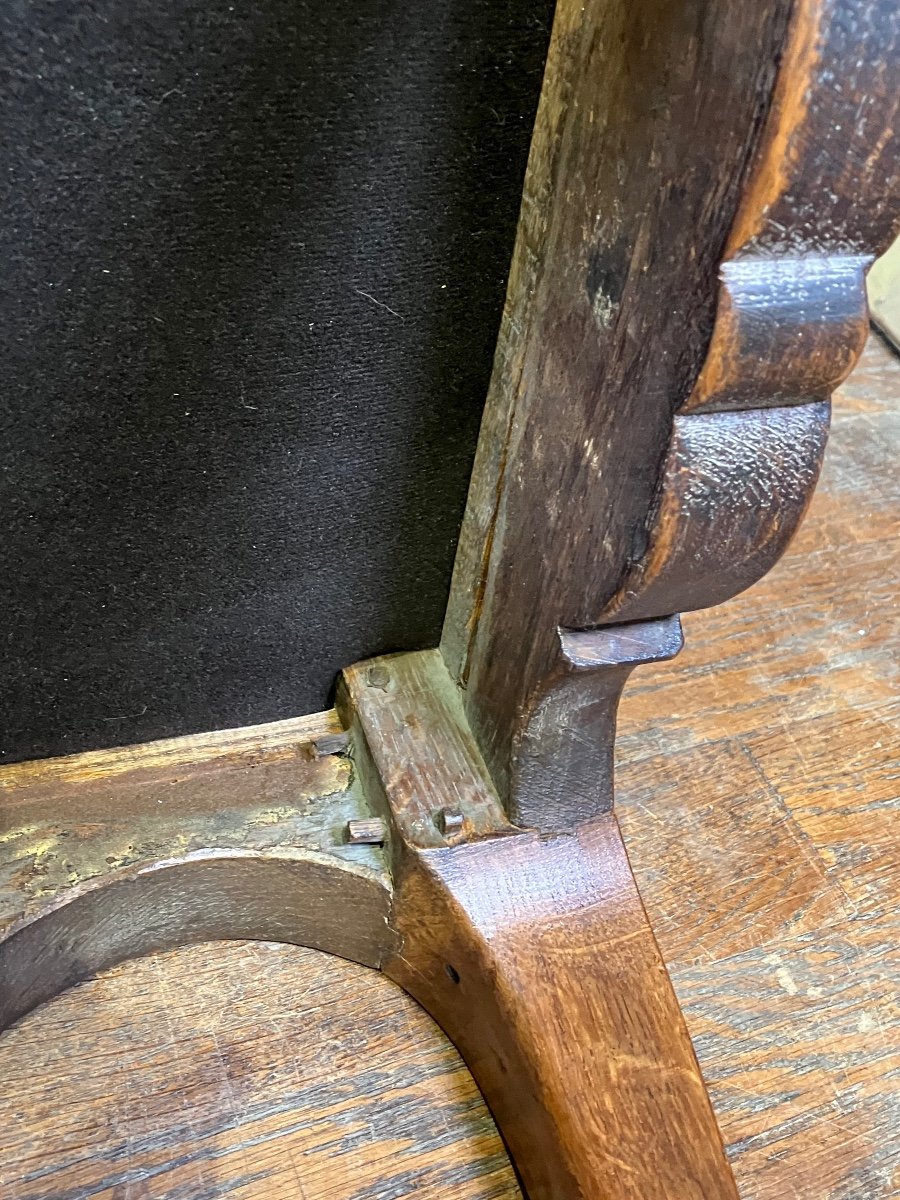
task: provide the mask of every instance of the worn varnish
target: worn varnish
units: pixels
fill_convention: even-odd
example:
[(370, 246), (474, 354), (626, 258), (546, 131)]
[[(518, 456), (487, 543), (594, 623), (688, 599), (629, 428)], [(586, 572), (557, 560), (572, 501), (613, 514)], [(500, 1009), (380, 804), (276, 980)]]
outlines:
[(654, 496), (675, 407), (689, 392), (699, 371), (715, 313), (717, 271), (771, 96), (791, 3), (723, 7), (696, 0), (674, 5), (665, 0), (638, 5), (622, 0), (587, 5), (565, 0), (558, 5), (526, 182), (516, 250), (442, 642), (450, 671), (465, 683), (466, 710), (503, 797), (508, 800), (510, 760), (520, 710), (555, 662), (557, 627), (576, 629), (596, 624), (636, 551), (635, 542)]
[[(190, 742), (131, 749), (106, 777), (93, 769), (106, 755), (13, 768), (2, 813), (9, 880), (6, 922), (0, 933), (0, 1025), (9, 1026), (63, 989), (123, 959), (191, 942), (244, 937), (292, 941), (381, 968), (420, 1000), (461, 1050), (491, 1106), (532, 1200), (580, 1200), (598, 1186), (621, 1200), (736, 1195), (694, 1051), (636, 889), (613, 815), (551, 840), (510, 826), (464, 717), (459, 695), (437, 650), (370, 661), (345, 672), (340, 704), (353, 738), (344, 736), (331, 713), (296, 724), (293, 742), (284, 726), (200, 742), (192, 763)], [(609, 664), (611, 693), (595, 702), (614, 705), (627, 674), (622, 653), (635, 662), (677, 651), (681, 640), (678, 619), (660, 622), (656, 642), (619, 630), (562, 637), (562, 649), (573, 672)], [(379, 838), (356, 839), (358, 822), (372, 828), (366, 801), (385, 815)], [(350, 748), (356, 779), (342, 753)]]
[[(431, 1012), (461, 1051), (493, 1113), (531, 1200), (579, 1200), (597, 1194), (629, 1200), (701, 1200), (704, 1196), (736, 1197), (736, 1193), (694, 1052), (635, 886), (616, 821), (611, 813), (555, 837), (518, 831), (508, 823), (459, 706), (445, 703), (450, 679), (437, 652), (380, 659), (345, 671), (342, 703), (354, 722), (354, 757), (372, 804), (379, 804), (392, 826), (392, 871), (395, 889), (391, 923), (397, 937), (396, 952), (386, 952), (381, 968)], [(611, 657), (611, 688), (617, 700), (626, 672), (619, 661), (626, 646), (638, 661), (647, 659), (650, 646), (623, 629), (562, 640), (574, 674), (586, 659), (596, 668)], [(657, 624), (656, 657), (681, 646), (678, 619)], [(609, 706), (609, 696), (594, 696), (594, 704)]]
[[(896, 599), (900, 578), (895, 540), (900, 444), (900, 368), (882, 344), (873, 341), (838, 396), (822, 480), (800, 533), (772, 574), (725, 608), (687, 615), (688, 646), (674, 663), (637, 671), (626, 692), (619, 723), (619, 813), (637, 878), (696, 1047), (744, 1200), (892, 1200), (900, 1188), (900, 1060), (896, 1003), (897, 722), (898, 660), (885, 652), (898, 638)], [(295, 947), (216, 943), (123, 964), (53, 1000), (0, 1038), (0, 1192), (12, 1200), (106, 1196), (193, 1200), (202, 1195), (238, 1195), (244, 1200), (415, 1194), (464, 1200), (519, 1198), (515, 1179), (483, 1104), (454, 1050), (413, 1001), (376, 973)]]
[(631, 567), (621, 590), (605, 609), (605, 619), (618, 622), (654, 617), (669, 611), (685, 611), (724, 602), (758, 580), (781, 556), (808, 506), (818, 477), (829, 429), (829, 403), (823, 402), (793, 407), (757, 409), (675, 417), (655, 507), (648, 521), (647, 550)]
[(398, 872), (396, 920), (401, 952), (386, 958), (383, 969), (431, 1012), (459, 1047), (494, 1114), (531, 1200), (599, 1195), (634, 1200), (738, 1198), (695, 1055), (639, 897), (613, 815), (580, 826), (576, 835), (551, 838), (526, 835), (425, 853), (409, 860)]
[[(163, 948), (188, 934), (285, 936), (377, 964), (427, 1006), (461, 1049), (504, 1134), (531, 1200), (663, 1200), (737, 1195), (694, 1052), (630, 871), (612, 808), (610, 757), (618, 696), (631, 665), (671, 657), (682, 641), (675, 610), (710, 605), (753, 583), (781, 554), (806, 509), (817, 476), (828, 422), (828, 391), (852, 364), (864, 331), (859, 295), (865, 264), (891, 232), (884, 195), (897, 155), (883, 154), (897, 103), (890, 88), (858, 67), (885, 12), (869, 0), (798, 0), (731, 12), (701, 4), (630, 12), (616, 0), (583, 9), (565, 0), (558, 14), (513, 277), (510, 322), (505, 326), (442, 653), (382, 659), (347, 670), (339, 709), (351, 733), (358, 784), (384, 821), (384, 872), (344, 858), (356, 848), (343, 820), (340, 843), (324, 853), (295, 837), (264, 853), (221, 847), (136, 866), (115, 862), (115, 880), (67, 878), (71, 903), (55, 895), (6, 931), (7, 1019), (13, 1020), (56, 988), (135, 949)], [(789, 914), (791, 940), (841, 935), (841, 883), (834, 889), (815, 843), (793, 868), (779, 873), (772, 857), (733, 884), (723, 914), (736, 896), (763, 897), (758, 935), (775, 912)], [(875, 100), (849, 128), (840, 163), (828, 134), (860, 101), (830, 83), (844, 71)], [(762, 946), (725, 921), (718, 979)], [(778, 762), (766, 775), (766, 749), (749, 737), (738, 747), (773, 798)], [(304, 760), (315, 766), (347, 748), (337, 729), (311, 740)], [(807, 200), (822, 187), (832, 196), (818, 232)], [(775, 982), (793, 997), (800, 988), (776, 955)], [(686, 873), (702, 876), (702, 825)], [(554, 748), (544, 735), (559, 723), (574, 735)], [(754, 364), (778, 351), (785, 359), (783, 373)], [(189, 883), (184, 895), (168, 886), (173, 873)]]
[(900, 366), (883, 344), (874, 339), (837, 398), (823, 477), (807, 518), (779, 567), (744, 596), (722, 608), (685, 617), (686, 647), (675, 670), (649, 668), (635, 677), (620, 711), (618, 810), (645, 903), (688, 1021), (744, 1198), (748, 1200), (888, 1200), (900, 1193), (900, 1024), (896, 1002), (898, 929), (896, 907), (900, 799), (897, 782), (900, 675), (897, 656), (900, 567), (896, 546), (900, 441)]
[[(492, 787), (477, 746), (466, 724), (460, 697), (437, 649), (412, 654), (389, 656), (345, 670), (338, 691), (338, 706), (346, 722), (354, 725), (354, 764), (370, 803), (381, 804), (384, 814), (391, 817), (400, 837), (419, 848), (441, 847), (456, 840), (469, 840), (514, 832)], [(384, 792), (385, 779), (404, 799), (390, 810)], [(447, 814), (458, 818), (445, 830)]]
[(228, 1196), (246, 1200), (361, 1200), (365, 1197), (421, 1197), (432, 1200), (519, 1200), (514, 1173), (476, 1087), (452, 1046), (418, 1005), (374, 971), (316, 952), (287, 945), (217, 942), (123, 964), (57, 999), (0, 1037), (0, 1108), (0, 1195), (11, 1200), (203, 1200)]
[(371, 815), (360, 790), (351, 786), (350, 763), (338, 754), (347, 742), (333, 711), (295, 721), (0, 768), (0, 1029), (67, 986), (126, 957), (213, 938), (247, 937), (281, 939), (320, 948), (376, 967), (393, 941), (388, 924), (392, 887), (378, 846), (347, 844), (347, 822)]
[(872, 257), (869, 253), (827, 255), (810, 249), (804, 254), (760, 254), (727, 260), (721, 265), (719, 299), (712, 343), (701, 376), (680, 411), (686, 413), (753, 410), (827, 400), (855, 363), (868, 333), (864, 272)]
[(899, 105), (896, 68), (899, 33), (891, 0), (797, 0), (770, 116), (726, 251), (716, 325), (704, 369), (682, 411), (792, 404), (825, 399), (850, 371), (868, 334), (863, 273), (877, 255), (888, 247), (900, 216), (894, 204), (900, 182), (900, 161), (892, 140)]
[[(900, 186), (900, 159), (892, 145), (898, 107), (898, 34), (891, 6), (862, 0), (797, 0), (772, 105), (722, 263), (716, 323), (699, 378), (676, 418), (656, 498), (644, 525), (645, 551), (636, 557), (604, 618), (620, 620), (718, 604), (757, 580), (776, 560), (801, 521), (817, 478), (826, 431), (828, 397), (856, 362), (868, 332), (864, 273), (877, 254), (889, 247), (900, 217), (894, 201)], [(693, 442), (703, 447), (702, 455), (691, 454)]]
[[(657, 6), (627, 15), (615, 4), (559, 7), (533, 149), (503, 326), (442, 644), (449, 666), (464, 687), (466, 710), (501, 795), (515, 819), (521, 815), (519, 755), (528, 718), (556, 664), (556, 630), (656, 617), (720, 602), (751, 584), (773, 565), (801, 521), (817, 477), (828, 420), (828, 396), (854, 363), (865, 338), (864, 270), (893, 234), (900, 157), (891, 148), (898, 101), (896, 27), (889, 5), (872, 0), (798, 0), (793, 5), (747, 5), (738, 14), (719, 6)], [(544, 829), (561, 828), (558, 804), (541, 819), (529, 803), (529, 820)], [(583, 815), (573, 807), (562, 827)]]
[(531, 697), (519, 728), (514, 748), (511, 799), (512, 817), (526, 826), (570, 831), (580, 822), (612, 810), (614, 794), (614, 744), (618, 705), (622, 691), (633, 670), (643, 664), (671, 659), (683, 648), (682, 626), (677, 615), (656, 620), (634, 622), (588, 631), (560, 631), (558, 654), (554, 667)]

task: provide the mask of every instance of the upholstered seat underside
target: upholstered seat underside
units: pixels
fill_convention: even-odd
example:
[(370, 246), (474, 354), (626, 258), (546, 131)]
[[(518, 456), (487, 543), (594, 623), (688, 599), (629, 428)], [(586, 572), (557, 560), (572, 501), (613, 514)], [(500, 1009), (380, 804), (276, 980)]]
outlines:
[(0, 12), (5, 110), (0, 142), (0, 356), (0, 604), (3, 613), (0, 751), (5, 761), (265, 721), (322, 708), (341, 666), (374, 653), (433, 645), (438, 637), (503, 298), (550, 20), (548, 0), (261, 0), (253, 5), (211, 0), (98, 0), (75, 5), (23, 0)]

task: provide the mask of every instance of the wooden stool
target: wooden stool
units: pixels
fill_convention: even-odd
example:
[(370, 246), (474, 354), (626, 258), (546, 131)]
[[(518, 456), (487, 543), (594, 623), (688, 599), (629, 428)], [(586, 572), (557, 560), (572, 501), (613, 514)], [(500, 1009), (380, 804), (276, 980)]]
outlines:
[[(707, 4), (579, 5), (563, 0), (556, 13), (500, 336), (440, 647), (372, 657), (342, 671), (334, 710), (266, 725), (4, 767), (7, 885), (0, 957), (0, 1019), (9, 1025), (68, 986), (127, 957), (223, 937), (293, 942), (379, 968), (430, 1012), (460, 1051), (492, 1112), (529, 1197), (667, 1200), (738, 1196), (693, 1047), (634, 880), (613, 808), (613, 746), (620, 695), (634, 667), (671, 660), (683, 646), (680, 613), (724, 602), (761, 578), (782, 554), (808, 506), (823, 457), (832, 390), (846, 378), (867, 339), (864, 270), (892, 236), (899, 158), (888, 150), (896, 106), (894, 29), (872, 0), (800, 0), (728, 10)], [(703, 835), (698, 825), (679, 853), (699, 856)], [(798, 888), (814, 907), (820, 869)]]

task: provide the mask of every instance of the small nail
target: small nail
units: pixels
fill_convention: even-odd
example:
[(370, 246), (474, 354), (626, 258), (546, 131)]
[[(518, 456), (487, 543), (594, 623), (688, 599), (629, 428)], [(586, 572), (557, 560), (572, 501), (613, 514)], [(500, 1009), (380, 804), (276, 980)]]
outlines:
[(345, 731), (323, 735), (313, 740), (311, 744), (315, 759), (345, 753), (349, 745), (349, 733)]
[(462, 831), (464, 823), (463, 815), (457, 810), (445, 808), (439, 811), (437, 821), (440, 832), (446, 836), (453, 835)]
[(390, 675), (387, 669), (383, 665), (377, 664), (368, 668), (366, 680), (369, 687), (377, 688), (386, 691), (390, 680)]
[(363, 818), (349, 820), (346, 827), (346, 840), (348, 844), (381, 844), (385, 841), (386, 830), (384, 821), (380, 818)]

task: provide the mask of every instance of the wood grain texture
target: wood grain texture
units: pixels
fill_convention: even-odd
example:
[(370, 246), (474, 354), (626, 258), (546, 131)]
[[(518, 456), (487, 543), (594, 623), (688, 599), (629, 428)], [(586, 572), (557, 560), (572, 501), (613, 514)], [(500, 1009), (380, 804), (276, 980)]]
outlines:
[(829, 426), (829, 403), (823, 402), (794, 407), (676, 416), (655, 508), (648, 521), (648, 548), (630, 570), (619, 594), (610, 601), (603, 618), (610, 621), (641, 620), (672, 611), (686, 611), (724, 602), (757, 581), (782, 555), (807, 509), (818, 477)]
[(900, 1193), (900, 1029), (897, 896), (900, 829), (898, 783), (898, 606), (900, 564), (895, 543), (900, 494), (896, 464), (900, 448), (900, 364), (876, 338), (838, 395), (821, 482), (806, 521), (780, 564), (749, 592), (723, 608), (685, 616), (686, 646), (676, 670), (651, 667), (636, 676), (621, 705), (617, 807), (642, 895), (689, 1024), (744, 1200), (891, 1200)]
[[(626, 579), (603, 618), (629, 619), (718, 604), (753, 583), (774, 563), (801, 520), (817, 478), (828, 424), (823, 405), (857, 360), (868, 331), (864, 273), (876, 255), (888, 247), (899, 219), (893, 200), (900, 183), (900, 158), (893, 143), (900, 85), (900, 40), (892, 7), (877, 0), (799, 0), (795, 6), (773, 100), (720, 271), (720, 293), (715, 325), (702, 371), (677, 416), (656, 500), (646, 519), (646, 550), (630, 564)], [(744, 451), (767, 433), (772, 442), (753, 463)], [(705, 455), (692, 463), (691, 442), (704, 445)], [(750, 494), (756, 516), (747, 513)]]
[[(350, 761), (338, 755), (315, 757), (315, 740), (341, 727), (334, 711), (308, 718), (245, 730), (225, 731), (124, 748), (0, 767), (0, 930), (52, 904), (61, 892), (118, 872), (205, 850), (264, 851), (293, 843), (310, 849), (341, 852), (341, 821), (367, 814), (360, 795), (351, 788)], [(378, 860), (369, 856), (364, 864), (376, 868)]]
[(599, 1196), (613, 1200), (738, 1200), (695, 1055), (634, 883), (615, 818), (611, 814), (580, 826), (575, 836), (522, 835), (409, 855), (398, 873), (394, 920), (402, 942), (398, 954), (386, 958), (383, 968), (432, 1013), (459, 1048), (495, 1115), (530, 1200), (584, 1200)]
[[(341, 710), (353, 723), (354, 761), (372, 801), (389, 820), (394, 890), (391, 925), (397, 937), (396, 953), (387, 952), (381, 968), (424, 1005), (460, 1049), (500, 1126), (530, 1200), (663, 1200), (737, 1197), (694, 1053), (632, 877), (617, 824), (611, 813), (556, 837), (517, 830), (508, 823), (462, 714), (460, 699), (438, 652), (386, 657), (344, 671)], [(656, 636), (642, 641), (646, 626), (563, 637), (563, 650), (576, 677), (580, 666), (606, 672), (616, 701), (627, 673), (622, 660), (640, 661), (681, 645), (678, 619), (657, 623)], [(595, 695), (595, 706), (609, 708), (610, 696)]]
[(872, 254), (809, 254), (759, 255), (722, 262), (717, 316), (711, 346), (696, 386), (679, 410), (684, 413), (748, 410), (827, 400), (851, 370), (869, 334), (864, 277)]
[(848, 375), (868, 335), (863, 272), (891, 242), (899, 220), (894, 201), (900, 182), (900, 161), (895, 142), (900, 76), (900, 37), (891, 0), (797, 0), (772, 107), (726, 252), (716, 324), (706, 363), (685, 410), (761, 407), (823, 399)]
[(509, 756), (519, 712), (554, 663), (557, 630), (594, 626), (621, 581), (654, 495), (675, 408), (692, 389), (715, 318), (716, 274), (771, 95), (791, 3), (725, 6), (690, 0), (686, 3), (563, 0), (558, 6), (531, 154), (508, 294), (441, 646), (453, 676), (464, 682), (467, 712), (502, 797), (509, 793)]
[[(897, 24), (889, 0), (798, 0), (790, 5), (707, 6), (703, 18), (681, 5), (618, 22), (615, 3), (560, 9), (536, 131), (509, 297), (442, 645), (450, 668), (465, 687), (466, 710), (504, 802), (518, 814), (516, 750), (528, 715), (555, 668), (555, 630), (656, 617), (720, 602), (753, 583), (780, 555), (806, 509), (821, 461), (829, 394), (851, 368), (867, 336), (864, 271), (893, 234), (900, 165), (893, 134), (900, 87)], [(717, 139), (723, 181), (700, 167), (711, 151), (707, 136)], [(680, 73), (650, 66), (655, 54), (683, 65)], [(616, 61), (603, 61), (604, 38), (617, 35)], [(628, 130), (627, 141), (616, 145), (609, 125)], [(663, 135), (677, 162), (658, 148)]]
[(7, 767), (0, 769), (0, 1026), (5, 1026), (71, 983), (129, 956), (217, 937), (279, 938), (327, 950), (375, 966), (392, 940), (387, 923), (392, 891), (382, 852), (375, 846), (346, 844), (347, 821), (371, 815), (359, 789), (352, 787), (349, 760), (320, 750), (345, 746), (335, 712), (293, 722)]
[(743, 257), (752, 252), (772, 253), (873, 254), (887, 249), (899, 220), (894, 203), (900, 176), (895, 130), (900, 98), (897, 88), (900, 37), (893, 0), (800, 0), (795, 6), (772, 106), (747, 189), (728, 240), (727, 258)]
[[(438, 649), (410, 654), (384, 656), (344, 670), (338, 690), (338, 707), (354, 735), (353, 763), (371, 805), (378, 804), (401, 840), (416, 848), (435, 848), (462, 841), (515, 832), (499, 802), (465, 717), (458, 690), (450, 677)], [(451, 812), (458, 817), (448, 835), (443, 826), (442, 815)]]
[(217, 942), (123, 964), (55, 999), (0, 1037), (0, 1108), (0, 1194), (7, 1200), (318, 1200), (401, 1199), (410, 1195), (429, 1200), (519, 1200), (520, 1193), (503, 1147), (474, 1083), (450, 1043), (416, 1003), (378, 973), (310, 950), (285, 945)]
[(7, 1026), (74, 983), (124, 959), (168, 949), (194, 941), (242, 938), (281, 940), (319, 949), (375, 967), (394, 943), (389, 923), (392, 895), (387, 882), (362, 869), (300, 849), (286, 848), (265, 854), (242, 852), (204, 852), (145, 868), (122, 872), (98, 885), (77, 889), (60, 904), (8, 930), (0, 945), (0, 1027)]
[[(882, 343), (873, 340), (837, 398), (822, 478), (807, 518), (784, 558), (763, 581), (725, 608), (687, 615), (688, 646), (675, 663), (635, 672), (620, 709), (617, 808), (637, 877), (708, 1082), (743, 1200), (892, 1200), (900, 1191), (897, 965), (897, 695), (900, 574), (895, 535), (900, 498), (900, 367)], [(0, 1195), (14, 1200), (158, 1200), (403, 1197), (519, 1200), (515, 1180), (474, 1084), (445, 1038), (411, 999), (380, 975), (298, 947), (215, 943), (121, 965), (51, 1001), (0, 1037)]]
[(511, 818), (522, 826), (571, 832), (580, 821), (587, 821), (612, 810), (614, 799), (614, 748), (618, 703), (627, 681), (635, 667), (676, 656), (684, 644), (678, 615), (658, 620), (638, 622), (589, 631), (560, 631), (558, 660), (540, 688), (532, 693), (511, 753)]
[(218, 730), (134, 745), (0, 766), (0, 794), (34, 789), (39, 792), (58, 783), (82, 783), (127, 774), (135, 781), (137, 772), (176, 771), (185, 764), (196, 769), (202, 764), (223, 761), (233, 766), (254, 765), (261, 761), (272, 761), (282, 754), (288, 757), (296, 755), (298, 747), (308, 746), (313, 757), (312, 748), (319, 739), (340, 733), (341, 726), (335, 710), (245, 728)]

